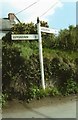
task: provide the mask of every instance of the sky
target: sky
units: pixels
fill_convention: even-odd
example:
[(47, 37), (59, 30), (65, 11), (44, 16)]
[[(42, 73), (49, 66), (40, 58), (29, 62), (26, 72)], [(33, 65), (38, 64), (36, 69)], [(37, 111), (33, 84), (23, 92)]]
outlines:
[[(17, 17), (18, 17), (21, 22), (23, 22), (27, 23), (32, 21), (32, 22), (36, 23), (37, 16), (38, 18), (39, 16), (41, 21), (42, 20), (47, 21), (50, 28), (61, 29), (67, 28), (70, 25), (76, 25), (76, 1), (78, 0), (0, 0), (0, 18), (6, 18), (10, 12), (13, 13), (15, 13)], [(29, 7), (30, 6), (32, 7)], [(25, 9), (26, 8), (28, 9)]]

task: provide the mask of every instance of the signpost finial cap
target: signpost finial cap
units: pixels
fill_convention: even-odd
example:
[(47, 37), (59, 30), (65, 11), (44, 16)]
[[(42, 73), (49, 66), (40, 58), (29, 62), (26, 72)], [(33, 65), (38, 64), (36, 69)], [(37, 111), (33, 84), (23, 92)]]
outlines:
[(39, 23), (39, 17), (37, 17), (37, 23)]

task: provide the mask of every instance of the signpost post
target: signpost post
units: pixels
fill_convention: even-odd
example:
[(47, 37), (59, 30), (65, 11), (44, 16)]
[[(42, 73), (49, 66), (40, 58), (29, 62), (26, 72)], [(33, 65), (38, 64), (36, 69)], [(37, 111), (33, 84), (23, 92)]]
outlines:
[(45, 85), (44, 74), (44, 70), (43, 61), (42, 48), (42, 43), (41, 34), (41, 30), (39, 18), (37, 18), (37, 26), (39, 39), (39, 53), (40, 61), (41, 73), (42, 86), (45, 91)]

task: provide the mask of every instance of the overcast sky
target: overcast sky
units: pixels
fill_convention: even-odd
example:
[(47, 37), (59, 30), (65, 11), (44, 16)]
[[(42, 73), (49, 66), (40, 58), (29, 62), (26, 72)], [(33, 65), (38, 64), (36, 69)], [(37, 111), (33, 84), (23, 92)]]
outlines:
[[(7, 17), (8, 13), (15, 13), (18, 18), (19, 18), (21, 22), (36, 22), (36, 18), (39, 16), (41, 21), (42, 20), (49, 22), (48, 23), (50, 28), (54, 28), (59, 29), (66, 28), (70, 25), (73, 24), (71, 25), (76, 25), (76, 1), (78, 0), (0, 0), (0, 9), (2, 8), (2, 10), (0, 10), (0, 14), (0, 18), (4, 18)], [(24, 8), (26, 8), (29, 6), (32, 6), (27, 9)], [(21, 13), (21, 9), (22, 10), (24, 11), (22, 11)], [(23, 9), (26, 9), (24, 10)]]

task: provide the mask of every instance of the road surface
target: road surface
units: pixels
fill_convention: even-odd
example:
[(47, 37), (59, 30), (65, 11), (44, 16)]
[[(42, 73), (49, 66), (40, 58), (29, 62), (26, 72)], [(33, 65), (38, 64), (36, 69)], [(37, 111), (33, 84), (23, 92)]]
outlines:
[(26, 102), (21, 103), (23, 102), (18, 101), (14, 100), (16, 101), (11, 102), (3, 109), (3, 113), (2, 114), (3, 118), (76, 118), (76, 98), (77, 100), (76, 96), (71, 96), (73, 97), (69, 96), (71, 97), (62, 97), (50, 98), (46, 98), (39, 100), (35, 100), (37, 101), (33, 100), (31, 103), (27, 104)]

